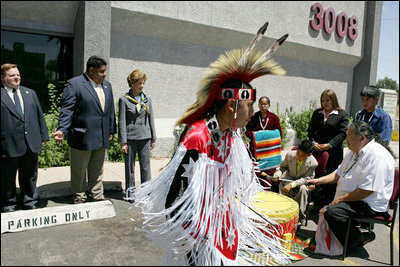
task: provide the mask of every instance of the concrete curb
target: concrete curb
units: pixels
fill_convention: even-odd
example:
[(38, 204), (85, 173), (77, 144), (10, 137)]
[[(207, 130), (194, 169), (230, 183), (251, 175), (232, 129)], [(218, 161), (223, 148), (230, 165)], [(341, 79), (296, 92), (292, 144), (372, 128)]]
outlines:
[(100, 201), (96, 202), (92, 202), (73, 205), (67, 205), (52, 207), (45, 207), (40, 209), (28, 210), (18, 210), (14, 212), (1, 213), (1, 233), (12, 232), (17, 232), (42, 228), (66, 224), (75, 223), (106, 218), (115, 217), (116, 215), (112, 202), (108, 201)]

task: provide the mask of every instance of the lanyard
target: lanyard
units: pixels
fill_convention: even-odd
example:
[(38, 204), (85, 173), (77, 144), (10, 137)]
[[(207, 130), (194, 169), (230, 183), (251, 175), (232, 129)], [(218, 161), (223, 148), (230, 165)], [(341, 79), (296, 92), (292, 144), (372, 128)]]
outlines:
[[(369, 124), (373, 117), (373, 116), (372, 112), (370, 117), (371, 118), (369, 118), (367, 123)], [(365, 115), (363, 115), (362, 121), (366, 121), (363, 119), (365, 119)]]
[(352, 168), (357, 162), (360, 156), (359, 152), (356, 157), (355, 156), (354, 161), (350, 167), (343, 173), (342, 177), (344, 177)]
[[(357, 119), (355, 120), (360, 120), (368, 123), (369, 125), (370, 123), (370, 122), (372, 119), (374, 115), (373, 114), (372, 112), (371, 115), (368, 120), (368, 121), (365, 120), (365, 116), (367, 115), (363, 114), (362, 117), (363, 118)], [(361, 112), (357, 117), (357, 118), (361, 117)]]

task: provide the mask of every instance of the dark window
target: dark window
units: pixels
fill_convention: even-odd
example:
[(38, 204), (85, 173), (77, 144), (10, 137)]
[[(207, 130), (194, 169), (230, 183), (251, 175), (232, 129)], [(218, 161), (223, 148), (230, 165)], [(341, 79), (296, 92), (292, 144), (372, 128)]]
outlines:
[(21, 75), (21, 85), (35, 90), (39, 98), (44, 113), (48, 111), (50, 105), (47, 88), (49, 83), (55, 84), (60, 94), (61, 94), (66, 81), (72, 77), (72, 38), (19, 32), (6, 30), (1, 30), (1, 64), (10, 63), (17, 64)]

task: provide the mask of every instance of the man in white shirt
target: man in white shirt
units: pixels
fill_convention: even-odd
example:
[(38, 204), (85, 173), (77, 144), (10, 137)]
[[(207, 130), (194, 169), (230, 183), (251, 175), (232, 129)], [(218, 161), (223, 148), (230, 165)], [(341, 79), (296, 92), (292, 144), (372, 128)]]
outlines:
[[(346, 231), (349, 218), (362, 215), (369, 216), (385, 215), (389, 208), (389, 201), (392, 193), (394, 180), (394, 162), (393, 153), (379, 135), (374, 133), (368, 123), (361, 121), (355, 121), (348, 127), (346, 140), (348, 144), (349, 151), (346, 155), (343, 161), (334, 172), (320, 178), (309, 180), (307, 183), (317, 185), (331, 183), (337, 183), (337, 187), (335, 197), (326, 210), (324, 216), (330, 228), (337, 238), (343, 245), (345, 237)], [(351, 225), (349, 239), (349, 247), (363, 245), (374, 240), (376, 235), (372, 232), (362, 233), (355, 225)]]

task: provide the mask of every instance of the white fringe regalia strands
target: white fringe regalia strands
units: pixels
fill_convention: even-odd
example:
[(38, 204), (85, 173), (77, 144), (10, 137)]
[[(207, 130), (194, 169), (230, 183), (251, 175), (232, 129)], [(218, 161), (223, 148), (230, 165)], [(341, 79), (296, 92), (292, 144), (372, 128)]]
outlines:
[[(258, 192), (265, 192), (254, 174), (254, 165), (238, 132), (234, 128), (221, 133), (223, 138), (215, 140), (213, 131), (208, 124), (209, 120), (199, 118), (221, 95), (221, 84), (230, 79), (248, 82), (255, 78), (268, 74), (285, 74), (284, 70), (269, 57), (286, 40), (287, 34), (279, 39), (264, 53), (254, 53), (254, 49), (266, 30), (268, 22), (260, 28), (247, 49), (230, 50), (211, 64), (200, 84), (196, 103), (189, 107), (177, 124), (187, 124), (188, 130), (170, 162), (157, 178), (143, 184), (134, 191), (135, 205), (142, 209), (144, 216), (143, 231), (165, 250), (164, 265), (241, 265), (245, 264), (260, 265), (259, 261), (255, 260), (256, 256), (266, 257), (268, 263), (274, 262), (281, 265), (290, 264), (290, 255), (283, 245), (284, 241), (277, 237), (275, 231), (280, 232), (279, 224), (267, 216), (251, 211), (256, 209), (251, 200)], [(183, 177), (185, 185), (173, 203), (166, 204), (171, 185), (176, 183), (176, 176)], [(197, 159), (188, 158), (190, 149), (199, 153)], [(178, 168), (181, 173), (184, 169), (182, 176), (177, 175)], [(211, 120), (217, 122), (215, 115)]]
[[(231, 152), (224, 164), (209, 159), (206, 154), (201, 154), (196, 162), (192, 162), (185, 167), (188, 180), (188, 187), (180, 198), (169, 208), (165, 210), (165, 201), (172, 181), (177, 169), (186, 153), (186, 149), (182, 144), (178, 147), (174, 157), (160, 175), (155, 179), (143, 184), (135, 193), (136, 205), (142, 208), (144, 212), (144, 220), (143, 229), (151, 239), (155, 241), (166, 250), (165, 261), (161, 265), (189, 265), (187, 254), (192, 251), (197, 251), (193, 264), (201, 266), (220, 265), (240, 265), (246, 263), (259, 265), (249, 254), (257, 255), (264, 254), (272, 258), (279, 264), (284, 265), (290, 263), (288, 252), (274, 234), (273, 225), (279, 225), (263, 214), (264, 220), (253, 213), (252, 216), (249, 208), (255, 209), (249, 199), (263, 189), (256, 179), (252, 167), (252, 163), (249, 157), (244, 144), (240, 137), (234, 132), (234, 141)], [(221, 244), (221, 239), (214, 242), (215, 236), (221, 237), (221, 229), (229, 223), (223, 221), (228, 208), (230, 210), (229, 225), (236, 225), (239, 233), (239, 257), (234, 261), (230, 260), (223, 256), (217, 248), (215, 244)], [(189, 226), (183, 227), (189, 220), (191, 222)], [(206, 186), (215, 190), (204, 190)], [(231, 243), (236, 238), (232, 236)], [(268, 237), (264, 232), (270, 233)], [(231, 170), (228, 174), (225, 170)], [(177, 210), (175, 214), (170, 214)], [(227, 233), (230, 229), (225, 229)]]

